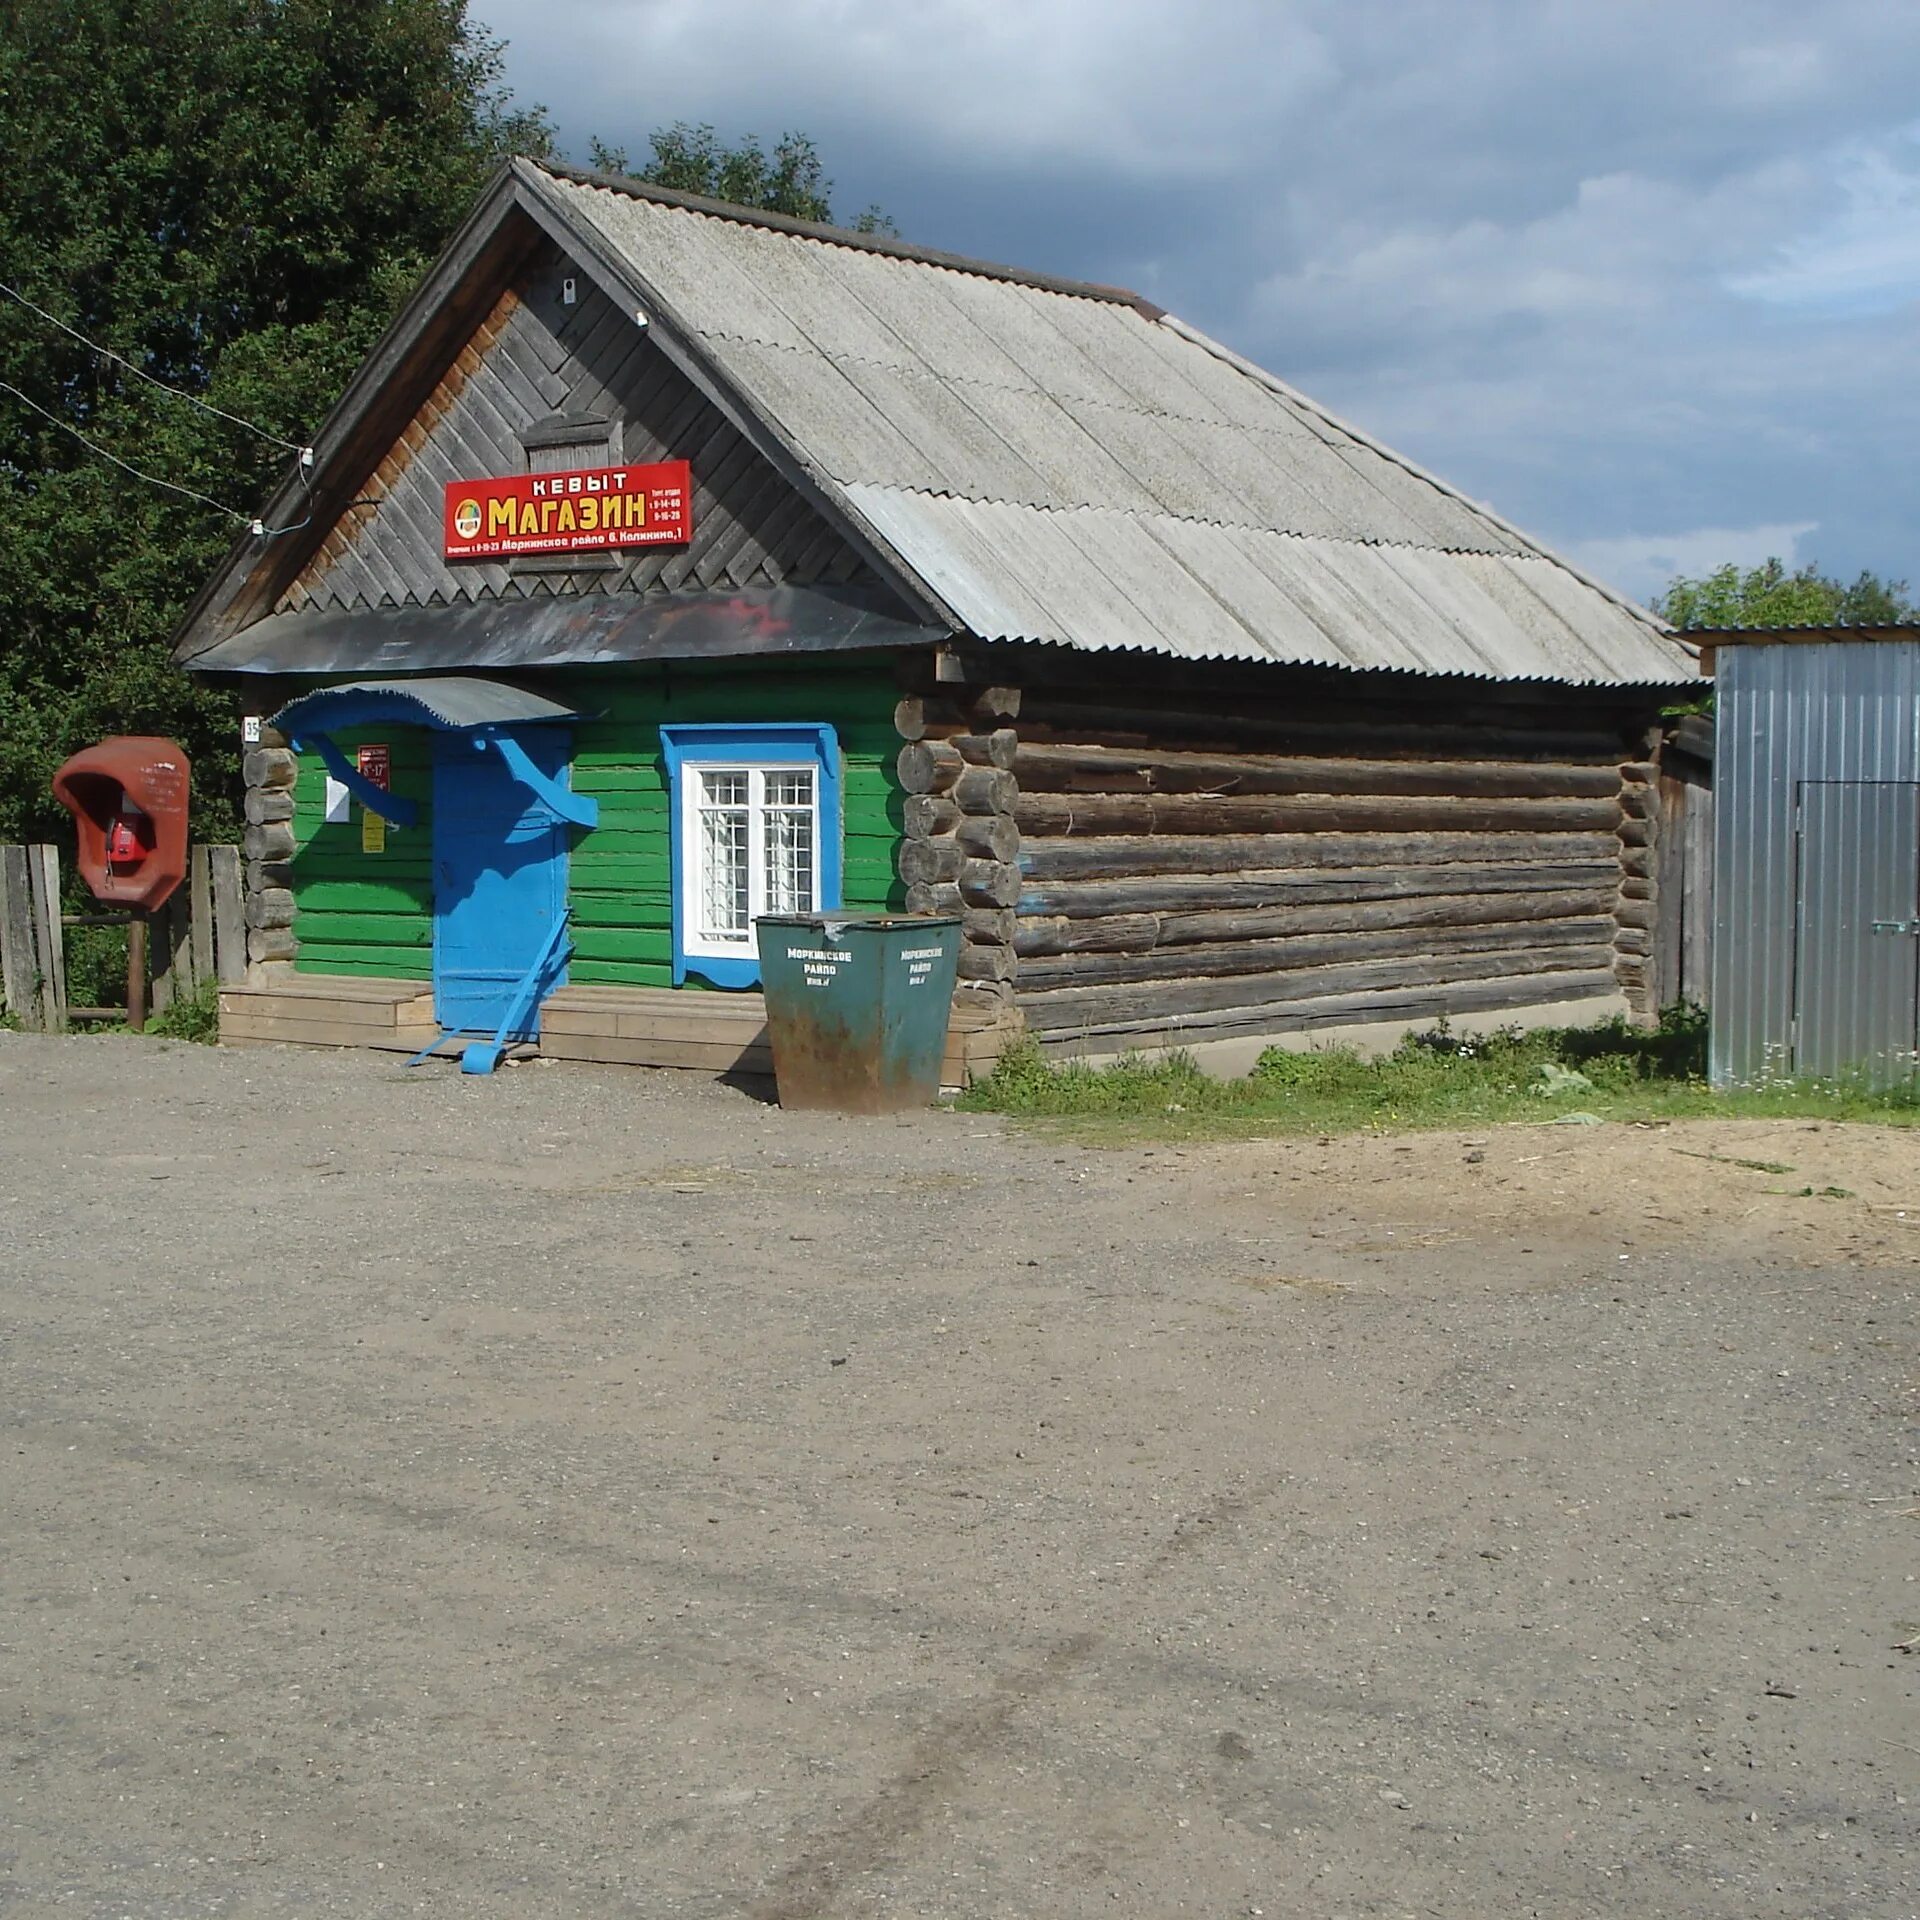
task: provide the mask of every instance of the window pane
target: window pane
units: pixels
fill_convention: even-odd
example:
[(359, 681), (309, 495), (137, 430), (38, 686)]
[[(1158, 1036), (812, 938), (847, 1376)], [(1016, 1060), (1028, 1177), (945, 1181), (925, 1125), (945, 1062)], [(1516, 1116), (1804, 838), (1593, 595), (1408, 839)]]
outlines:
[(813, 905), (814, 823), (813, 815), (814, 779), (812, 768), (770, 769), (763, 775), (763, 811), (761, 839), (765, 879), (766, 913), (808, 912)]
[(810, 912), (813, 904), (814, 828), (812, 811), (769, 807), (764, 815), (763, 832), (768, 913)]
[(745, 772), (701, 772), (700, 810), (700, 938), (710, 941), (745, 942), (750, 938), (748, 781)]
[(815, 906), (820, 864), (819, 771), (811, 766), (708, 765), (685, 767), (689, 859), (681, 914), (684, 940), (716, 956), (751, 949), (753, 920), (763, 915), (811, 912)]

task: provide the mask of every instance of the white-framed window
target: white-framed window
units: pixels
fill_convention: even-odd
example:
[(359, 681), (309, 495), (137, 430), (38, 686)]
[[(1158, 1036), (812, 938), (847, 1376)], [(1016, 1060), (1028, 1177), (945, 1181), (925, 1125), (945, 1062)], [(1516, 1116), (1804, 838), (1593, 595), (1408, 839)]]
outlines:
[(667, 725), (661, 731), (673, 823), (673, 963), (676, 983), (692, 973), (719, 987), (751, 987), (759, 982), (755, 920), (766, 915), (828, 911), (840, 906), (840, 776), (838, 746), (832, 727), (812, 724)]
[(721, 958), (753, 955), (753, 921), (762, 915), (812, 912), (820, 910), (820, 821), (818, 767), (813, 761), (708, 761), (689, 758), (681, 766), (682, 845), (686, 852), (684, 948), (688, 955)]

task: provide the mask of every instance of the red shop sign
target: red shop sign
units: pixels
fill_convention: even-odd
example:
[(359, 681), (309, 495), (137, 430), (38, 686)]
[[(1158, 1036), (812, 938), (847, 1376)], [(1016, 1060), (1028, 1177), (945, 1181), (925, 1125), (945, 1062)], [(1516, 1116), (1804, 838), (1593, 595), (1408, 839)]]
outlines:
[(534, 555), (687, 544), (692, 536), (690, 464), (683, 461), (451, 482), (444, 488), (444, 549), (447, 559), (495, 559)]

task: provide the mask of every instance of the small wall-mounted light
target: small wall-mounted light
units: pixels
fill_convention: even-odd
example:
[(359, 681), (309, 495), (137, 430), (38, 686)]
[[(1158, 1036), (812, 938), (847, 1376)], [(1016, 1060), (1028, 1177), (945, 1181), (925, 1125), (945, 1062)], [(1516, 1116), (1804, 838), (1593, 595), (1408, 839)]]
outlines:
[(571, 307), (577, 304), (578, 295), (577, 280), (572, 275), (562, 279), (561, 294), (563, 305)]

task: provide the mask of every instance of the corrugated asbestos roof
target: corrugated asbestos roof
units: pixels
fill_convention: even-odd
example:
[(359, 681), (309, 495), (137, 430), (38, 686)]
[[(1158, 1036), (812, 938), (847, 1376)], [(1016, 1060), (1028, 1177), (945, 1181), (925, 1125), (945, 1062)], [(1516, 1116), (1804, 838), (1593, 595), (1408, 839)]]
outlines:
[(1695, 657), (1644, 611), (1593, 583), (1493, 515), (1340, 423), (1276, 380), (1178, 321), (1128, 297), (777, 223), (729, 217), (650, 192), (546, 172), (542, 184), (619, 257), (813, 470), (979, 638), (1169, 654), (1592, 684), (1666, 684), (1696, 679)]

